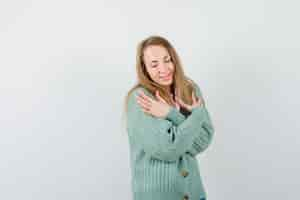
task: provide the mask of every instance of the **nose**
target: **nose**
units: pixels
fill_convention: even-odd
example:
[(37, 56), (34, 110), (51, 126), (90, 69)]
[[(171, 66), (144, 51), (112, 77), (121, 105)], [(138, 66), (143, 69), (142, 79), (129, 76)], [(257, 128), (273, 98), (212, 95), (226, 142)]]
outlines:
[(161, 64), (160, 68), (159, 69), (159, 73), (163, 75), (166, 75), (169, 71), (168, 67), (164, 64)]

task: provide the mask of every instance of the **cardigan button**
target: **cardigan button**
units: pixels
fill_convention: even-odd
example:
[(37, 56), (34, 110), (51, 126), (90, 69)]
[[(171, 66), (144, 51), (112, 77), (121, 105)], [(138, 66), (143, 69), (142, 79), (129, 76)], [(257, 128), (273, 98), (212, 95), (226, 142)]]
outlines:
[(184, 195), (183, 200), (188, 200), (189, 198), (189, 196), (188, 195)]
[(188, 171), (184, 170), (183, 170), (182, 169), (181, 174), (183, 177), (189, 176), (187, 175), (189, 174)]

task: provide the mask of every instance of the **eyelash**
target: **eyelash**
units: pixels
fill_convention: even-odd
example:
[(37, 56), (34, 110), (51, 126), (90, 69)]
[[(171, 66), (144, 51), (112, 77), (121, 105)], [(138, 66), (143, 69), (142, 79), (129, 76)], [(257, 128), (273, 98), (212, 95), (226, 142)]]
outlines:
[[(171, 62), (171, 59), (169, 59), (164, 62)], [(158, 65), (154, 65), (151, 67), (156, 67)]]

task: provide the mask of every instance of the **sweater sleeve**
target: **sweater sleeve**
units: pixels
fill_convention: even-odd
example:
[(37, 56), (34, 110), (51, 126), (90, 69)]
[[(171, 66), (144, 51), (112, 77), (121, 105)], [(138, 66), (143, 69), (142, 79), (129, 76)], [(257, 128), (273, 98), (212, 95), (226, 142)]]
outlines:
[[(204, 118), (200, 126), (200, 130), (198, 132), (196, 137), (192, 143), (193, 143), (187, 151), (187, 153), (189, 153), (193, 156), (195, 156), (200, 153), (207, 149), (211, 142), (214, 134), (214, 128), (211, 119), (210, 115), (205, 105), (205, 102), (201, 91), (198, 85), (194, 85), (197, 97), (201, 97), (202, 98), (204, 102), (203, 104), (204, 114), (203, 116)], [(178, 126), (182, 123), (184, 122), (185, 118), (184, 114), (183, 116), (178, 110), (178, 112), (174, 111), (168, 118), (171, 122)]]
[(142, 89), (144, 93), (152, 98), (154, 98), (145, 88), (140, 88), (133, 91), (129, 97), (128, 101), (127, 122), (127, 127), (130, 139), (136, 145), (143, 149), (148, 155), (164, 161), (175, 161), (187, 151), (192, 148), (193, 141), (195, 140), (201, 129), (200, 125), (205, 118), (205, 111), (203, 106), (199, 106), (194, 109), (189, 117), (177, 126), (167, 119), (175, 115), (176, 111), (176, 107), (172, 107), (165, 118), (158, 118), (144, 112), (136, 100), (137, 90)]

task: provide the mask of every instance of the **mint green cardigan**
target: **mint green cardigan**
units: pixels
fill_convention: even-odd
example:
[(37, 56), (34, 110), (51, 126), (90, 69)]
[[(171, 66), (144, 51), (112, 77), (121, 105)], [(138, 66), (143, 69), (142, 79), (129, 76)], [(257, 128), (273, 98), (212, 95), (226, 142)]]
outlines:
[[(165, 118), (158, 118), (143, 112), (140, 106), (136, 101), (137, 90), (142, 90), (147, 95), (153, 98), (155, 97), (143, 87), (138, 87), (130, 95), (128, 100), (127, 125), (127, 129), (130, 151), (131, 181), (133, 200), (200, 200), (200, 198), (207, 198), (206, 192), (202, 183), (198, 162), (196, 156), (204, 151), (210, 145), (214, 133), (214, 129), (208, 112), (204, 103), (200, 106), (193, 108), (190, 115), (187, 118), (174, 107), (172, 107)], [(203, 96), (198, 85), (194, 85), (197, 96)]]

